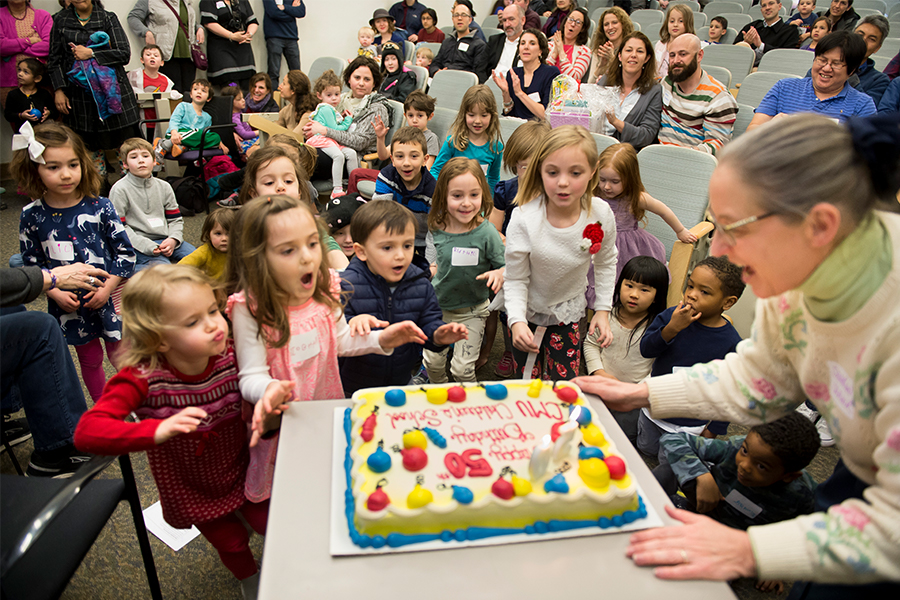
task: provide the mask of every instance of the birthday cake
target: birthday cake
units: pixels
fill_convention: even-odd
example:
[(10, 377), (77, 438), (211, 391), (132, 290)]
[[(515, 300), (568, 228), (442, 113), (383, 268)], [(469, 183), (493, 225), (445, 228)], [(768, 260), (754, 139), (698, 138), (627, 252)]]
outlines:
[(345, 411), (344, 426), (347, 442), (344, 464), (347, 486), (345, 496), (346, 515), (352, 542), (362, 547), (400, 546), (434, 540), (471, 540), (510, 534), (534, 534), (589, 527), (616, 528), (647, 516), (646, 510), (623, 460), (579, 389), (570, 383), (535, 381), (365, 389), (354, 393), (353, 406)]

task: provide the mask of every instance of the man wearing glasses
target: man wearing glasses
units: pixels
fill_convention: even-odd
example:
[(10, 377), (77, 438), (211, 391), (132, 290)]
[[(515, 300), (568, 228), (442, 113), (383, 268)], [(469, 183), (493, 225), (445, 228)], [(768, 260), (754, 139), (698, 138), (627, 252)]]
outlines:
[(499, 17), (499, 23), (504, 32), (493, 36), (488, 41), (487, 50), (489, 71), (497, 71), (503, 75), (511, 68), (519, 64), (518, 49), (518, 43), (525, 26), (525, 13), (521, 6), (514, 3), (504, 8)]
[(471, 27), (474, 12), (470, 0), (458, 0), (454, 6), (451, 15), (455, 34), (446, 37), (437, 56), (429, 67), (430, 74), (434, 76), (438, 71), (446, 69), (472, 72), (477, 75), (480, 83), (484, 82), (488, 75), (487, 62), (487, 46), (484, 41), (475, 37), (475, 33)]
[(823, 37), (817, 44), (810, 77), (799, 79), (784, 79), (777, 82), (764, 97), (748, 127), (748, 131), (780, 115), (801, 112), (810, 112), (833, 118), (842, 122), (853, 116), (866, 116), (876, 113), (875, 104), (871, 97), (852, 88), (847, 81), (857, 70), (865, 57), (866, 45), (861, 36), (851, 31), (837, 31)]

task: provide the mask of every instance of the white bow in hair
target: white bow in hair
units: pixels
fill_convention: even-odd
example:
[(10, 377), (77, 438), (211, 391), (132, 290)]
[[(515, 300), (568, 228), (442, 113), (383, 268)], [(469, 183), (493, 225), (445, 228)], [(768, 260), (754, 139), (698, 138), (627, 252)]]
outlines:
[(20, 133), (13, 136), (12, 150), (28, 149), (29, 155), (32, 161), (41, 164), (46, 164), (42, 154), (45, 148), (45, 146), (36, 140), (34, 135), (34, 131), (31, 124), (26, 121), (20, 129)]

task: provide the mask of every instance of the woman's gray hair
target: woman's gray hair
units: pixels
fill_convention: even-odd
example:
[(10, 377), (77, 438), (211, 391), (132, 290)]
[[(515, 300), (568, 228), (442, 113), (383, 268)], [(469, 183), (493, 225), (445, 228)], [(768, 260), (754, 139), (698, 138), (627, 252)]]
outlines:
[(741, 180), (755, 191), (754, 195), (763, 211), (770, 211), (789, 219), (802, 219), (814, 205), (823, 202), (835, 205), (854, 223), (859, 223), (867, 213), (875, 208), (877, 200), (868, 168), (853, 146), (851, 135), (847, 128), (825, 117), (809, 114), (797, 114), (775, 119), (743, 135), (725, 146), (719, 157), (719, 165), (726, 165), (736, 170)]

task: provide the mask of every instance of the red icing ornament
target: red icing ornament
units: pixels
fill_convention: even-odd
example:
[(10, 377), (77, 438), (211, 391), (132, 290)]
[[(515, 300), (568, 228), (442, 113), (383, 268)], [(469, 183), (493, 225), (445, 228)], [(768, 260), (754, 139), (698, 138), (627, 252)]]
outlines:
[(555, 388), (555, 392), (557, 396), (562, 402), (572, 403), (578, 400), (578, 393), (574, 388), (565, 386), (567, 387), (561, 387)]
[(361, 437), (366, 443), (372, 440), (374, 435), (374, 431), (377, 423), (377, 406), (376, 409), (367, 417), (362, 426)]
[(556, 442), (560, 435), (559, 428), (565, 424), (565, 420), (560, 422), (556, 423), (551, 427), (551, 431), (550, 433), (551, 437), (551, 441)]
[(625, 477), (626, 473), (626, 465), (622, 458), (611, 454), (603, 459), (607, 466), (610, 474), (610, 477), (615, 480), (619, 480)]
[(386, 493), (379, 486), (368, 498), (366, 504), (367, 509), (373, 512), (383, 510), (386, 506), (390, 504), (390, 500)]
[(461, 386), (453, 386), (448, 389), (448, 401), (456, 403), (463, 402), (466, 398), (466, 393), (465, 389)]
[(513, 484), (501, 477), (493, 483), (491, 489), (493, 494), (502, 499), (508, 500), (514, 497), (515, 493)]
[(427, 454), (424, 450), (418, 447), (411, 447), (401, 451), (403, 458), (403, 466), (408, 470), (412, 472), (418, 471), (424, 468), (428, 462)]

